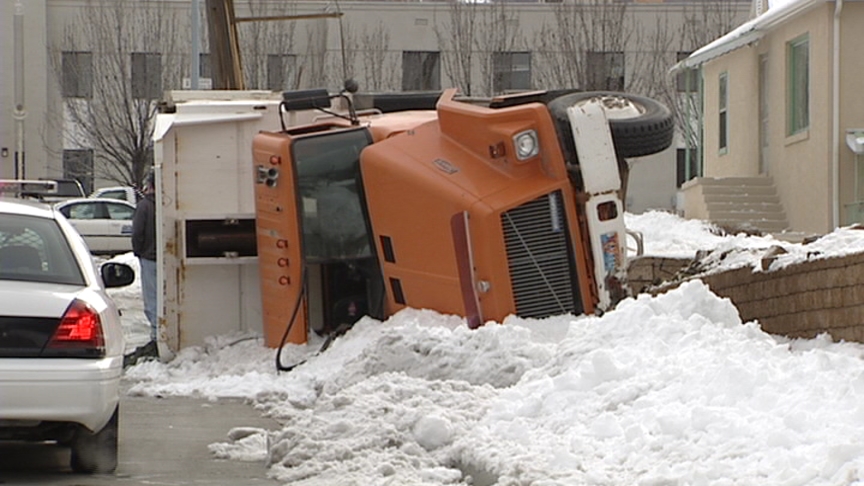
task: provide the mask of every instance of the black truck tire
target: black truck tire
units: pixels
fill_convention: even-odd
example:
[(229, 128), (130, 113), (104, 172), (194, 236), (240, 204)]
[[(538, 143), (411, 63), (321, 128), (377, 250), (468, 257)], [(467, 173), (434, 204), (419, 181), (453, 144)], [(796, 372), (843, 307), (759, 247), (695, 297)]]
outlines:
[(573, 92), (559, 97), (549, 102), (548, 107), (560, 129), (570, 126), (567, 111), (569, 107), (594, 100), (600, 100), (606, 106), (613, 142), (617, 155), (625, 158), (646, 156), (663, 151), (671, 145), (674, 132), (674, 120), (670, 111), (665, 105), (653, 99), (636, 95), (614, 92)]

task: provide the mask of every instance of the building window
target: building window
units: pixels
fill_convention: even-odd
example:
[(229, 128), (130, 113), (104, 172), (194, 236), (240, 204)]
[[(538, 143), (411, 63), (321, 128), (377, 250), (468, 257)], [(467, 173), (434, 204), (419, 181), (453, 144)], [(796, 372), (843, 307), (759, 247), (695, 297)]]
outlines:
[(63, 152), (63, 178), (68, 179), (74, 179), (80, 182), (86, 194), (90, 194), (93, 190), (94, 168), (93, 153), (93, 149), (65, 149)]
[(609, 52), (593, 51), (587, 52), (587, 77), (588, 85), (584, 89), (591, 90), (602, 90), (623, 91), (625, 78), (624, 53), (620, 51)]
[(199, 53), (199, 78), (212, 78), (211, 58), (209, 53)]
[[(210, 55), (209, 53), (199, 53), (198, 76), (198, 86), (194, 89), (203, 90), (207, 90), (212, 89), (212, 85)], [(190, 78), (184, 77), (182, 81), (182, 89), (193, 89), (191, 76)]]
[(500, 93), (515, 90), (527, 90), (531, 89), (531, 52), (493, 52), (492, 63), (493, 80), (492, 87), (494, 93)]
[[(698, 91), (700, 79), (698, 68), (684, 69), (677, 76), (677, 92), (694, 92)], [(686, 51), (679, 51), (677, 54), (677, 61), (681, 61), (689, 57), (691, 53)]]
[(701, 161), (698, 148), (690, 148), (689, 150), (685, 148), (679, 148), (676, 152), (676, 187), (680, 188), (682, 184), (696, 177), (701, 176)]
[(65, 98), (92, 98), (92, 83), (93, 79), (92, 64), (92, 52), (67, 51), (62, 53), (62, 93)]
[(133, 98), (140, 99), (159, 99), (162, 94), (162, 77), (161, 54), (155, 53), (131, 53), (131, 86)]
[(440, 53), (436, 51), (403, 51), (402, 56), (402, 91), (435, 91), (440, 90)]
[(296, 56), (291, 54), (269, 54), (267, 57), (267, 89), (277, 91), (292, 89), (296, 86), (294, 79), (295, 68), (296, 62)]
[(724, 72), (720, 74), (719, 81), (719, 93), (718, 105), (719, 121), (718, 128), (719, 132), (718, 143), (718, 148), (721, 153), (725, 153), (728, 149), (728, 72)]
[(787, 43), (787, 135), (793, 135), (800, 132), (805, 131), (809, 128), (809, 39), (806, 35)]

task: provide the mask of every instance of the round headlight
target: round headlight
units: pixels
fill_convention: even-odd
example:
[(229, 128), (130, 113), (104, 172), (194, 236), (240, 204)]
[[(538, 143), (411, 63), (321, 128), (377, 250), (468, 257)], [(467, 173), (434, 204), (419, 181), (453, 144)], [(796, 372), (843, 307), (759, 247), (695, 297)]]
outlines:
[(539, 152), (539, 144), (536, 131), (532, 130), (528, 130), (520, 133), (514, 136), (514, 143), (516, 150), (516, 155), (519, 160), (524, 160), (536, 156)]

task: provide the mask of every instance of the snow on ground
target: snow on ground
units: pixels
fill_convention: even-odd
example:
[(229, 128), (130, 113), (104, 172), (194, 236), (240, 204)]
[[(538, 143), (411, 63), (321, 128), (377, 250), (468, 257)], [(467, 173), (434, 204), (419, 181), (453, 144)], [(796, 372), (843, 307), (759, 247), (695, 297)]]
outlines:
[[(292, 485), (704, 485), (864, 485), (864, 346), (823, 338), (793, 341), (765, 334), (756, 323), (742, 323), (734, 306), (696, 280), (660, 296), (628, 299), (602, 317), (560, 316), (539, 320), (514, 318), (469, 331), (461, 318), (411, 308), (381, 322), (366, 318), (318, 355), (319, 339), (306, 346), (288, 345), (281, 356), (284, 364), (304, 362), (288, 374), (275, 372), (275, 352), (254, 335), (215, 336), (204, 346), (183, 349), (170, 363), (146, 362), (126, 370), (131, 394), (244, 398), (283, 425), (275, 431), (243, 427), (226, 431), (226, 441), (210, 445), (214, 457), (266, 462), (270, 476)], [(720, 235), (708, 225), (657, 212), (628, 217), (628, 227), (644, 232), (647, 254), (691, 257), (697, 250), (736, 250), (742, 256), (717, 265), (755, 265), (760, 253), (777, 244), (787, 251), (777, 265), (862, 250), (864, 232), (844, 228), (810, 245), (793, 245), (766, 238)], [(134, 287), (116, 295), (121, 307), (133, 305)]]

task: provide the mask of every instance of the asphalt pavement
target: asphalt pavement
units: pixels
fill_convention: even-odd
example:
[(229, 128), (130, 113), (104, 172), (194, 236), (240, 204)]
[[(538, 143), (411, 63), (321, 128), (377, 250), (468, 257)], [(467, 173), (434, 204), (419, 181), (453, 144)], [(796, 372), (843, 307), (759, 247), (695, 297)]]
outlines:
[(263, 417), (249, 405), (240, 400), (221, 400), (214, 402), (201, 399), (175, 398), (130, 397), (124, 394), (121, 399), (120, 415), (119, 462), (116, 472), (110, 475), (85, 475), (73, 473), (69, 467), (69, 449), (51, 445), (35, 444), (0, 443), (0, 485), (99, 486), (112, 485), (184, 486), (189, 485), (274, 486), (282, 483), (267, 478), (267, 469), (263, 462), (246, 462), (215, 459), (208, 449), (209, 444), (228, 441), (227, 434), (233, 427), (258, 427), (270, 430), (281, 428), (277, 422)]

